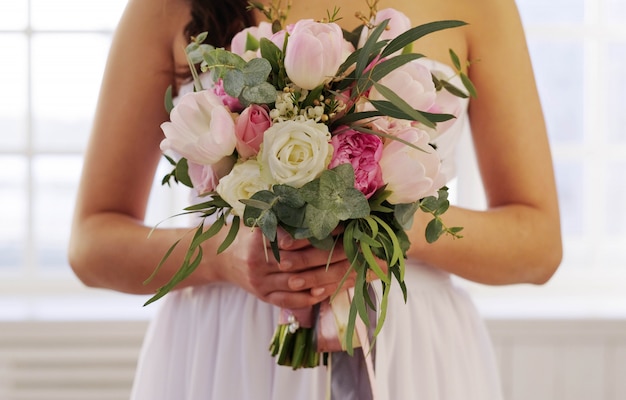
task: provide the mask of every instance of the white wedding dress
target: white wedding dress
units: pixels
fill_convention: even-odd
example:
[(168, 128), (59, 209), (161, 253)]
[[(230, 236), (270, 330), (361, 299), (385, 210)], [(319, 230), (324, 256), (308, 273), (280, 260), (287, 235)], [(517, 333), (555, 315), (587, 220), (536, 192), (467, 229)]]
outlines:
[[(216, 283), (174, 291), (160, 301), (158, 314), (149, 327), (140, 357), (131, 400), (324, 400), (328, 376), (326, 367), (297, 370), (277, 365), (267, 349), (278, 321), (278, 309), (260, 300), (239, 288), (227, 283)], [(393, 285), (385, 324), (376, 341), (374, 390), (376, 400), (501, 400), (500, 383), (491, 342), (483, 322), (466, 293), (452, 283), (448, 273), (408, 260), (405, 277), (408, 290), (408, 300), (406, 305), (397, 284)], [(454, 174), (454, 148), (462, 131), (467, 126), (466, 101), (461, 116), (437, 141), (449, 178)]]

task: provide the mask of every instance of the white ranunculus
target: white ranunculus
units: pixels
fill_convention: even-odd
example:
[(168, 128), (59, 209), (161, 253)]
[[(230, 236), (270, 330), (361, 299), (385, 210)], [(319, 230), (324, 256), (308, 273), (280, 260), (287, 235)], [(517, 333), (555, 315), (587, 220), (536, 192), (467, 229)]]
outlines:
[(270, 185), (261, 179), (259, 163), (254, 159), (250, 159), (242, 163), (236, 164), (230, 173), (226, 176), (222, 178), (216, 188), (216, 192), (228, 203), (232, 206), (235, 214), (239, 216), (243, 216), (245, 205), (238, 200), (243, 199), (248, 199), (258, 191), (270, 189)]
[(298, 188), (320, 176), (322, 172), (326, 170), (332, 156), (333, 146), (329, 143), (331, 136), (326, 125), (322, 123), (317, 123), (312, 120), (302, 121), (294, 121), (290, 120), (274, 124), (265, 132), (262, 146), (258, 158), (261, 165), (261, 173), (264, 179), (269, 182), (289, 185)]

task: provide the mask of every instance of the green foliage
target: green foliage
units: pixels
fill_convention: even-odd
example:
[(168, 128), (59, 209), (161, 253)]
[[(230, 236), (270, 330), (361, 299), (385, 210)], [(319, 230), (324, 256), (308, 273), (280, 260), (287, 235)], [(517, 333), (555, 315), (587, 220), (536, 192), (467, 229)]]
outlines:
[(164, 176), (162, 180), (161, 184), (171, 186), (170, 181), (173, 179), (175, 183), (181, 183), (188, 187), (193, 188), (193, 185), (189, 176), (188, 171), (188, 162), (186, 158), (182, 158), (177, 162), (172, 158), (166, 155), (163, 155), (169, 163), (174, 166), (173, 170), (169, 173)]

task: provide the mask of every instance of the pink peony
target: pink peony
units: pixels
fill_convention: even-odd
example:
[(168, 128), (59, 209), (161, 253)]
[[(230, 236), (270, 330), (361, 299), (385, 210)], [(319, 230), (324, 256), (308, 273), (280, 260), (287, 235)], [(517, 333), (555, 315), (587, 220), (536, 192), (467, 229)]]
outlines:
[(210, 90), (204, 90), (194, 93), (189, 93), (181, 97), (178, 103), (172, 110), (170, 116), (171, 121), (164, 122), (161, 126), (166, 138), (162, 141), (160, 146), (162, 151), (172, 150), (192, 162), (207, 165), (215, 164), (223, 158), (232, 154), (235, 149), (236, 142), (235, 131), (235, 125), (231, 114), (218, 97)]
[[(432, 107), (435, 102), (437, 94), (432, 78), (430, 69), (418, 62), (412, 61), (397, 68), (388, 74), (379, 81), (380, 84), (387, 87), (404, 100), (413, 108), (422, 111), (427, 111)], [(373, 87), (367, 97), (372, 100), (388, 100)], [(371, 103), (365, 109), (372, 109)]]
[(224, 88), (222, 79), (220, 79), (213, 85), (213, 91), (221, 100), (224, 105), (232, 112), (236, 113), (242, 111), (243, 107), (238, 99), (227, 94)]
[(228, 174), (232, 169), (235, 163), (234, 157), (224, 157), (223, 159), (212, 165), (203, 165), (188, 161), (188, 173), (195, 191), (199, 196), (214, 191), (218, 184), (220, 179)]
[(252, 104), (243, 111), (236, 121), (235, 126), (235, 134), (237, 138), (237, 143), (236, 147), (240, 157), (245, 159), (256, 155), (259, 151), (260, 146), (263, 141), (264, 132), (272, 125), (267, 106)]
[(389, 140), (384, 147), (380, 165), (382, 170), (383, 180), (387, 185), (387, 189), (393, 192), (387, 200), (393, 204), (411, 203), (428, 196), (435, 195), (440, 188), (445, 185), (445, 178), (440, 172), (441, 161), (438, 152), (429, 145), (429, 135), (424, 131), (413, 127), (409, 127), (396, 133), (397, 137), (419, 148), (417, 149), (395, 140)]
[[(412, 24), (409, 18), (403, 13), (391, 8), (387, 8), (378, 11), (372, 22), (374, 26), (381, 24), (384, 20), (389, 20), (386, 30), (382, 32), (379, 40), (391, 40), (403, 33), (412, 28)], [(370, 32), (368, 28), (364, 27), (362, 30), (358, 45), (359, 49), (363, 46)], [(402, 52), (398, 51), (392, 55), (400, 54)]]
[(334, 151), (329, 167), (329, 169), (339, 165), (348, 163), (352, 165), (355, 173), (355, 187), (360, 191), (368, 198), (372, 196), (383, 184), (381, 169), (378, 163), (382, 157), (383, 145), (382, 140), (376, 135), (361, 133), (344, 126), (338, 128), (335, 132), (341, 132), (332, 137), (331, 141)]

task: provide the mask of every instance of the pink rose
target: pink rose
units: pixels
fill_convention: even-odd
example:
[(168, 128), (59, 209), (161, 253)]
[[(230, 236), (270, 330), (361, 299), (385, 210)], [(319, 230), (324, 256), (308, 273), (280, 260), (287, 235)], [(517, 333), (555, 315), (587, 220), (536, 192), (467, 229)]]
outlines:
[(315, 88), (334, 76), (343, 61), (344, 53), (344, 40), (341, 28), (336, 23), (322, 23), (311, 20), (300, 20), (293, 27), (287, 43), (284, 62), (285, 68), (288, 76), (293, 83), (301, 88), (310, 90)]
[(235, 125), (235, 134), (237, 139), (237, 143), (236, 147), (240, 157), (245, 159), (256, 155), (259, 151), (260, 146), (263, 141), (264, 132), (272, 125), (267, 106), (252, 104), (243, 111), (237, 119)]
[(232, 169), (235, 163), (235, 159), (232, 157), (225, 157), (213, 165), (203, 165), (188, 161), (188, 173), (195, 191), (199, 196), (214, 191), (221, 178), (227, 175)]
[(224, 88), (222, 79), (220, 79), (213, 85), (213, 91), (221, 100), (224, 105), (229, 108), (230, 112), (240, 112), (243, 108), (243, 107), (238, 99), (227, 94)]
[(372, 196), (383, 184), (381, 169), (378, 163), (382, 157), (383, 145), (382, 140), (378, 136), (371, 134), (366, 134), (350, 129), (345, 126), (341, 126), (334, 132), (340, 132), (332, 137), (331, 142), (334, 150), (333, 156), (329, 165), (330, 169), (342, 164), (351, 164), (355, 173), (355, 187), (360, 191), (368, 198)]
[(192, 162), (207, 165), (215, 164), (223, 158), (232, 154), (235, 149), (236, 142), (234, 121), (229, 110), (224, 106), (219, 98), (210, 89), (184, 95), (172, 110), (170, 116), (170, 121), (164, 122), (161, 126), (166, 138), (162, 141), (160, 146), (162, 151), (172, 150)]
[(395, 140), (389, 140), (384, 147), (382, 157), (379, 164), (382, 170), (383, 180), (387, 186), (387, 190), (393, 192), (387, 200), (393, 204), (411, 203), (428, 196), (435, 195), (440, 188), (445, 185), (445, 178), (440, 172), (441, 161), (438, 152), (429, 145), (429, 134), (412, 126), (400, 131), (395, 136), (419, 148), (419, 150)]

